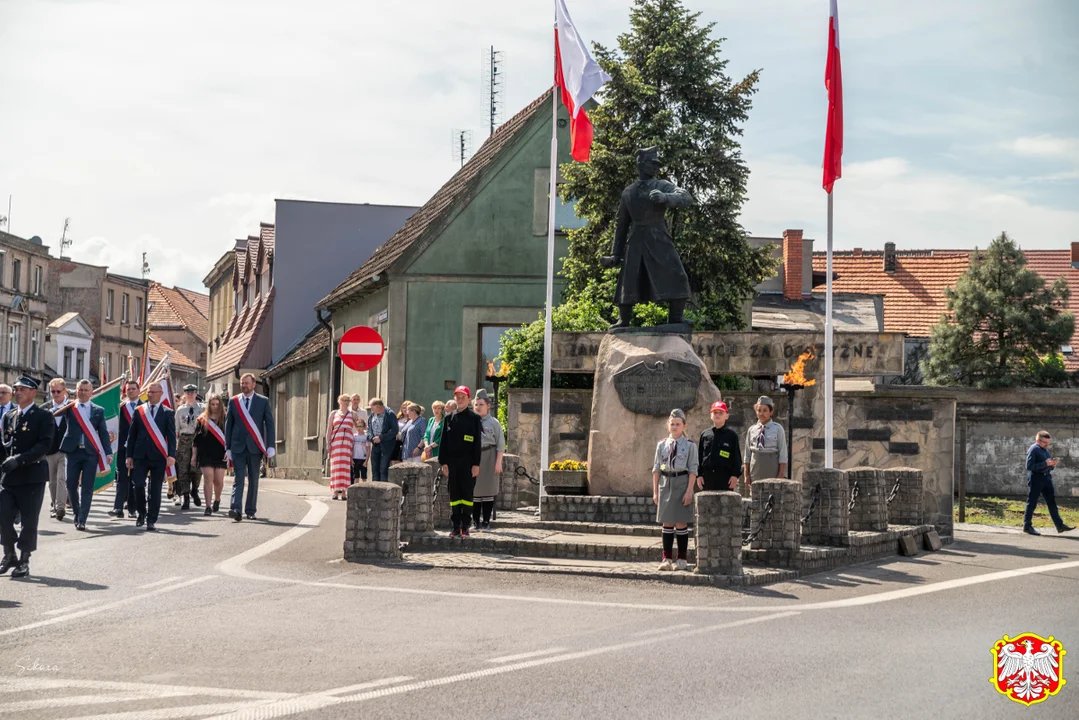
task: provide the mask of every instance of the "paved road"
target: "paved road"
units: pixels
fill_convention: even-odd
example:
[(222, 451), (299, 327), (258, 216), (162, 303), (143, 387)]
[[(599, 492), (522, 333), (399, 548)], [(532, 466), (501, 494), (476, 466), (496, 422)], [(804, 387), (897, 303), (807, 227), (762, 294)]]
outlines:
[[(135, 531), (133, 521), (108, 519), (104, 501), (92, 512), (89, 534), (47, 520), (31, 583), (0, 578), (0, 718), (459, 718), (733, 717), (744, 718), (1077, 717), (1079, 705), (1079, 542), (1079, 538), (960, 532), (957, 543), (936, 554), (859, 566), (747, 592), (549, 575), (379, 568), (339, 562), (345, 504), (325, 500), (326, 490), (310, 483), (267, 480), (259, 503), (264, 521), (240, 523), (166, 509), (155, 536)], [(992, 690), (990, 647), (999, 636), (1027, 631), (1056, 636), (1072, 651), (1063, 663), (1069, 685), (1034, 711), (1015, 705)]]

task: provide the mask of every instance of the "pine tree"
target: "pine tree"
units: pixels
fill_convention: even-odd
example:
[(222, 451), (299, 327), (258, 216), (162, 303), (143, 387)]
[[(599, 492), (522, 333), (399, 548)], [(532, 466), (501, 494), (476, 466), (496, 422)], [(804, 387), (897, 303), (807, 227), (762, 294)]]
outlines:
[(928, 359), (922, 366), (928, 384), (972, 386), (982, 388), (995, 388), (1040, 384), (1039, 370), (1045, 363), (1042, 356), (1053, 356), (1073, 335), (1075, 323), (1072, 314), (1064, 310), (1070, 290), (1062, 276), (1050, 288), (1037, 273), (1027, 268), (1024, 254), (1006, 234), (1001, 233), (984, 253), (974, 250), (969, 268), (959, 279), (954, 287), (944, 290), (948, 301), (947, 312), (932, 330)]
[[(668, 178), (691, 192), (697, 203), (691, 208), (671, 212), (673, 238), (689, 277), (694, 297), (687, 314), (699, 329), (742, 328), (742, 307), (755, 285), (773, 273), (776, 265), (767, 252), (751, 248), (738, 221), (749, 172), (742, 158), (739, 141), (760, 73), (755, 71), (736, 83), (726, 74), (727, 61), (720, 54), (722, 40), (711, 36), (715, 23), (701, 24), (700, 13), (689, 12), (679, 0), (635, 0), (630, 17), (631, 31), (619, 36), (617, 51), (595, 45), (596, 60), (613, 77), (603, 90), (601, 106), (589, 111), (595, 130), (590, 163), (563, 165), (563, 199), (576, 199), (576, 211), (588, 224), (570, 232), (570, 252), (562, 270), (567, 282), (566, 297), (613, 298), (617, 270), (602, 270), (597, 258), (610, 252), (618, 201), (624, 188), (636, 179), (635, 157), (637, 149), (657, 144)], [(613, 305), (605, 306), (604, 313), (613, 314)]]

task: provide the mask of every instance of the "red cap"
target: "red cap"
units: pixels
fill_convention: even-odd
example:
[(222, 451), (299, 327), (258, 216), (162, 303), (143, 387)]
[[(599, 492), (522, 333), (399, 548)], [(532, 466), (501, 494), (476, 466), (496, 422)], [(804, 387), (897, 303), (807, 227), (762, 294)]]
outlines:
[(717, 401), (711, 405), (711, 411), (719, 410), (725, 413), (729, 413), (728, 407), (726, 403), (721, 401)]
[(454, 390), (454, 394), (462, 393), (466, 395), (467, 397), (471, 398), (471, 391), (467, 386), (461, 385)]

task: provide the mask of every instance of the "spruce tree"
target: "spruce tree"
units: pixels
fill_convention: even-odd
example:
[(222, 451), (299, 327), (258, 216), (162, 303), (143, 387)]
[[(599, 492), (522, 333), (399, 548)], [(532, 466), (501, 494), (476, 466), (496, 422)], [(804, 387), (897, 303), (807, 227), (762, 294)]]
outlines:
[(1012, 239), (1002, 232), (983, 253), (976, 249), (972, 255), (969, 269), (960, 277), (954, 288), (946, 289), (947, 312), (932, 329), (928, 360), (922, 364), (927, 384), (996, 388), (1041, 384), (1040, 368), (1046, 365), (1043, 357), (1056, 355), (1074, 334), (1074, 316), (1065, 310), (1069, 291), (1063, 276), (1049, 287), (1037, 273), (1027, 268), (1025, 256)]

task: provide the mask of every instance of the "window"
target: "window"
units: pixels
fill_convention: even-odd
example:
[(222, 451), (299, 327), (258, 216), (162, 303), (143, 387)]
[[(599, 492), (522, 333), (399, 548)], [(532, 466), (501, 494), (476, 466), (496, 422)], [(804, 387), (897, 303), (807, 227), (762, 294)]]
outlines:
[(263, 292), (262, 273), (260, 273), (256, 276), (255, 299), (263, 297)]
[[(111, 353), (106, 353), (103, 357), (103, 365), (105, 377), (111, 379), (112, 378), (111, 359)], [(104, 382), (105, 378), (100, 379)]]
[[(241, 301), (242, 297), (241, 292), (237, 292), (235, 296), (234, 309), (234, 314), (239, 314), (242, 306)], [(224, 327), (221, 331), (224, 332)]]
[[(517, 329), (521, 326), (507, 325), (480, 325), (478, 354), (478, 377), (476, 381), (477, 388), (481, 386), (487, 389), (490, 394), (494, 392), (494, 384), (486, 379), (489, 369), (489, 363), (497, 366), (496, 360), (500, 353), (500, 345), (502, 336), (508, 331)], [(495, 367), (496, 373), (499, 368)]]
[(122, 296), (121, 305), (121, 315), (120, 324), (129, 324), (129, 294), (125, 292)]
[(317, 374), (308, 381), (307, 403), (308, 407), (307, 422), (307, 431), (306, 435), (309, 440), (318, 438), (321, 424), (320, 420), (319, 395), (319, 380)]
[(73, 349), (70, 347), (64, 347), (64, 362), (63, 373), (65, 378), (70, 380), (74, 378), (72, 371), (72, 365)]
[(250, 305), (251, 297), (250, 292), (251, 288), (249, 283), (245, 283), (243, 290), (243, 305), (246, 306)]
[(39, 296), (43, 294), (43, 270), (41, 266), (35, 266), (34, 275), (34, 294)]
[(278, 385), (277, 400), (277, 407), (275, 421), (275, 429), (277, 434), (277, 438), (276, 442), (279, 452), (284, 450), (284, 444), (287, 437), (286, 420), (287, 422), (287, 398), (284, 384)]
[(40, 329), (33, 329), (31, 336), (31, 356), (30, 365), (31, 369), (38, 369), (40, 360)]
[(88, 370), (85, 365), (86, 359), (86, 350), (81, 348), (76, 350), (76, 375), (79, 379), (88, 377)]
[(106, 292), (106, 311), (105, 309), (106, 320), (111, 322), (114, 321), (114, 290), (108, 289)]
[(13, 260), (12, 267), (12, 288), (17, 291), (21, 290), (21, 260)]
[(143, 299), (140, 297), (136, 297), (135, 302), (135, 314), (134, 323), (135, 327), (141, 327), (142, 323), (142, 318), (143, 312), (142, 308), (143, 304)]
[(9, 327), (8, 361), (10, 365), (20, 365), (19, 348), (20, 330), (22, 326), (12, 323)]
[[(547, 222), (549, 211), (549, 196), (550, 174), (548, 168), (544, 167), (535, 169), (534, 184), (534, 200), (533, 235), (539, 236), (547, 234)], [(576, 201), (564, 202), (559, 198), (556, 203), (556, 230), (560, 232), (581, 227), (586, 224), (584, 220), (578, 217), (575, 210)], [(559, 176), (558, 185), (562, 184), (565, 180)]]

